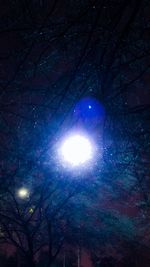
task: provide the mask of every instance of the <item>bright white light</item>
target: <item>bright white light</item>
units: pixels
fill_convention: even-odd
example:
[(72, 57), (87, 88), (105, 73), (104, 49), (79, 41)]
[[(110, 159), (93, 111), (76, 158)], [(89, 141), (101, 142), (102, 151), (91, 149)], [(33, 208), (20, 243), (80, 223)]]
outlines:
[(91, 105), (88, 106), (90, 110), (92, 107)]
[(62, 159), (66, 162), (73, 166), (78, 166), (82, 165), (87, 162), (92, 158), (93, 154), (92, 144), (91, 143), (88, 138), (82, 135), (78, 134), (73, 134), (75, 135), (70, 136), (62, 143), (60, 151)]
[(19, 198), (24, 199), (28, 197), (29, 196), (29, 192), (27, 188), (22, 187), (22, 188), (19, 189), (17, 193)]

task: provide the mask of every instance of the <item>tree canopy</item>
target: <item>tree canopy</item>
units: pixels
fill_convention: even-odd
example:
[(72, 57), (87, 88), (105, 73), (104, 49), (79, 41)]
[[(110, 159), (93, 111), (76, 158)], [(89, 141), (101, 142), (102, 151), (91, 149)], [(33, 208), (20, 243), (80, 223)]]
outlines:
[[(149, 29), (148, 18), (149, 1), (144, 0), (113, 0), (47, 1), (8, 0), (3, 2), (0, 11), (0, 60), (1, 64), (0, 83), (0, 175), (1, 182), (0, 193), (0, 239), (2, 243), (8, 243), (14, 246), (21, 257), (27, 260), (28, 264), (32, 267), (37, 264), (37, 259), (45, 247), (49, 266), (69, 247), (82, 247), (90, 252), (92, 256), (100, 262), (104, 252), (109, 257), (126, 257), (122, 249), (128, 244), (137, 244), (137, 250), (142, 247), (149, 247), (149, 209), (150, 205), (149, 190), (149, 166), (150, 152), (149, 124), (150, 106), (148, 86), (149, 80), (149, 42), (148, 33)], [(92, 167), (83, 172), (69, 171), (60, 166), (55, 152), (57, 143), (63, 135), (74, 129), (82, 128), (95, 140), (98, 155), (95, 159)], [(95, 100), (103, 106), (104, 112), (98, 117), (86, 116), (88, 107), (84, 101), (84, 109), (79, 105), (79, 112), (75, 112), (77, 106), (84, 99)], [(17, 190), (22, 187), (26, 187), (30, 193), (26, 199), (20, 199), (17, 194)], [(114, 248), (115, 252), (106, 253), (110, 247)]]

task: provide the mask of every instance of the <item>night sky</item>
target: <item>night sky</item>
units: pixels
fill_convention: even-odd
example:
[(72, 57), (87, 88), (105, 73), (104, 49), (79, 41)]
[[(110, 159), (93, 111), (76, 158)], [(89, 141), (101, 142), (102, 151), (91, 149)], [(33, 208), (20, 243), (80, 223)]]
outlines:
[[(149, 22), (150, 6), (149, 0), (23, 0), (1, 0), (0, 5), (0, 248), (0, 267), (38, 267), (42, 266), (53, 267), (134, 267), (150, 267), (150, 176), (149, 172), (150, 164), (150, 62)], [(68, 157), (66, 162), (60, 146), (72, 135), (85, 137), (89, 146), (84, 152), (83, 137), (79, 146), (75, 143), (72, 148), (69, 142)], [(70, 165), (71, 156), (78, 163)]]

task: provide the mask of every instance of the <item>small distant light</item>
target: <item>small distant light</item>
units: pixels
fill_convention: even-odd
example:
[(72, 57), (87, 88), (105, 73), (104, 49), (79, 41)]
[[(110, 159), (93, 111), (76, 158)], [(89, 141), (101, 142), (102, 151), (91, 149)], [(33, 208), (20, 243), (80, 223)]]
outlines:
[(29, 196), (29, 192), (28, 189), (23, 187), (24, 188), (20, 188), (17, 193), (19, 198), (24, 199), (28, 197)]
[(30, 209), (29, 207), (29, 213), (33, 213), (34, 211), (35, 210), (31, 207)]
[(92, 107), (91, 105), (88, 106), (90, 110)]

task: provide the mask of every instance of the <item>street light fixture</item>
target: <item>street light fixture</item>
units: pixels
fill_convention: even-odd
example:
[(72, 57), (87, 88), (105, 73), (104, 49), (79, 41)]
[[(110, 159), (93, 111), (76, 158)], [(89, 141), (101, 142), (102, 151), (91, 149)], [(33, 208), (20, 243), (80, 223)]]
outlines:
[(70, 135), (63, 140), (60, 146), (60, 151), (61, 161), (68, 164), (72, 167), (77, 167), (82, 166), (89, 162), (93, 157), (94, 151), (92, 144), (92, 143), (89, 138), (85, 135), (81, 133), (75, 133), (71, 135)]

